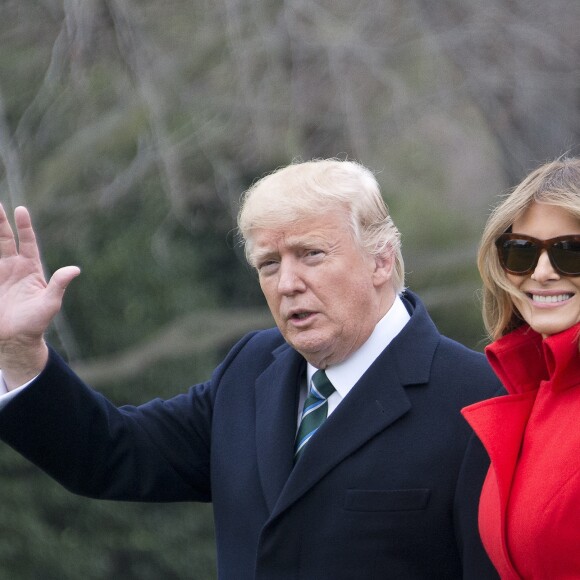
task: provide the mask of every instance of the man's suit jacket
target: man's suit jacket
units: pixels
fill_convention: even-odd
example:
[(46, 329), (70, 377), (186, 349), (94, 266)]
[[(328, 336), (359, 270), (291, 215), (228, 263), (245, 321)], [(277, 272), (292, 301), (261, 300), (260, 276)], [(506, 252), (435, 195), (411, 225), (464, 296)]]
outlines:
[(419, 299), (408, 291), (403, 299), (412, 316), (408, 324), (377, 359), (308, 444), (300, 460), (293, 467), (293, 446), (297, 423), (299, 386), (305, 374), (305, 360), (285, 342), (277, 328), (253, 333), (240, 340), (209, 380), (168, 401), (155, 400), (139, 407), (116, 408), (81, 382), (53, 351), (43, 373), (0, 412), (0, 437), (75, 493), (101, 498), (152, 501), (212, 501), (214, 505), (219, 578), (230, 580), (309, 580), (497, 578), (478, 540), (477, 510), (480, 488), (488, 465), (486, 456), (460, 414), (460, 408), (493, 395), (500, 386), (482, 356), (440, 335)]

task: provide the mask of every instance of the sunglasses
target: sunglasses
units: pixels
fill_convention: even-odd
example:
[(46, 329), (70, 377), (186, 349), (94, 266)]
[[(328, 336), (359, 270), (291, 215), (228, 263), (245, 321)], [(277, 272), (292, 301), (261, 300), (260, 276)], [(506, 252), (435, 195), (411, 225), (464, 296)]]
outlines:
[(499, 260), (502, 267), (506, 272), (517, 275), (526, 275), (532, 273), (535, 269), (542, 251), (546, 250), (551, 264), (555, 271), (562, 275), (569, 276), (580, 276), (580, 235), (566, 235), (543, 240), (522, 234), (512, 233), (503, 233), (495, 242), (498, 252)]

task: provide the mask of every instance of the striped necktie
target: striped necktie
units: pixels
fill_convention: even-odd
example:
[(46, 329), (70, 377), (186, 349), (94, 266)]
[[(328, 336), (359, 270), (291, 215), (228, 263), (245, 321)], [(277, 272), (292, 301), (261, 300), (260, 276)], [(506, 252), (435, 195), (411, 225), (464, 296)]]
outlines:
[(310, 389), (309, 393), (305, 401), (295, 444), (295, 452), (294, 461), (297, 461), (307, 443), (327, 417), (328, 406), (327, 401), (328, 397), (336, 390), (327, 377), (324, 370), (317, 370), (312, 377)]

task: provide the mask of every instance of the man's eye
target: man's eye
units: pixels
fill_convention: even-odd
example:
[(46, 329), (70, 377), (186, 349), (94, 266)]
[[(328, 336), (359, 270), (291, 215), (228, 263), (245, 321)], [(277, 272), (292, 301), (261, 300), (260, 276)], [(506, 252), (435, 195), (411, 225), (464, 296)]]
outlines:
[(278, 262), (273, 260), (269, 260), (267, 261), (261, 262), (257, 267), (259, 273), (264, 274), (270, 273), (274, 271), (277, 267), (278, 266)]

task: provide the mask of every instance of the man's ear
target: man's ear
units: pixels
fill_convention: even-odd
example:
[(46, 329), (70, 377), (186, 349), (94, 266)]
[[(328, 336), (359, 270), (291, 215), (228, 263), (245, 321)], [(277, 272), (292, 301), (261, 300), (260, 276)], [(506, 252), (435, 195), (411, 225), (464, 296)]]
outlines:
[(395, 262), (394, 253), (387, 250), (381, 254), (374, 257), (374, 261), (373, 282), (376, 287), (380, 287), (392, 281)]

